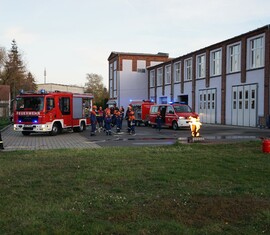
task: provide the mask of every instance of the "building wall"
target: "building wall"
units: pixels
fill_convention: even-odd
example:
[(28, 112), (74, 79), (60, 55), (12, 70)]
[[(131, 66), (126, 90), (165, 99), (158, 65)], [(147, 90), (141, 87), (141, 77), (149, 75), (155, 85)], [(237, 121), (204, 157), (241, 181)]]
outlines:
[(0, 85), (0, 117), (9, 117), (11, 114), (11, 101), (10, 86), (8, 85)]
[(155, 101), (155, 97), (156, 91), (155, 93), (155, 88), (150, 88), (149, 91), (149, 99), (153, 101), (153, 102), (157, 102)]
[[(180, 95), (185, 94), (189, 95), (188, 96), (188, 105), (192, 107), (192, 99), (193, 101), (192, 92), (192, 82), (185, 82), (184, 85), (184, 90), (182, 94)], [(193, 108), (194, 110), (194, 107)]]
[[(132, 60), (123, 60), (122, 63), (122, 71), (119, 72), (119, 79), (118, 98), (118, 105), (125, 107), (129, 105), (131, 100), (142, 100), (147, 98), (148, 92), (148, 83), (146, 71), (145, 73), (140, 73), (133, 71), (132, 70)], [(145, 65), (145, 61), (141, 61), (140, 60), (139, 65), (141, 69), (146, 69)]]
[(180, 91), (181, 88), (180, 83), (175, 83), (173, 86), (173, 99), (174, 101), (178, 101), (178, 97), (180, 94), (181, 89)]

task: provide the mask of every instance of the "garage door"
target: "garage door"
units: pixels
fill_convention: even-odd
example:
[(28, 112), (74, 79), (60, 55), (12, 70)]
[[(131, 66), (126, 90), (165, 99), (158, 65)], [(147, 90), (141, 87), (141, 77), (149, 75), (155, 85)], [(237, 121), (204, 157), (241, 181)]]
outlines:
[(232, 87), (232, 125), (256, 127), (257, 123), (257, 118), (256, 120), (257, 114), (257, 84), (250, 84), (252, 85), (236, 86)]

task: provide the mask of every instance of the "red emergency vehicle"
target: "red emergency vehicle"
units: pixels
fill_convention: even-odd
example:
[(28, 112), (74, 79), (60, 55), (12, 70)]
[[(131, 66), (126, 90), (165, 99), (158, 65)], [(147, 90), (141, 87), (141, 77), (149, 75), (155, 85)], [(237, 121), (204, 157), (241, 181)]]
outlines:
[(80, 132), (86, 129), (86, 126), (90, 124), (89, 110), (92, 106), (93, 94), (79, 94), (68, 92), (59, 92), (61, 91), (47, 92), (42, 90), (38, 92), (32, 92), (22, 93), (16, 97), (16, 101), (14, 113), (14, 131), (21, 131), (23, 135), (27, 135), (38, 132), (42, 133), (46, 132), (52, 135), (56, 135), (60, 133), (65, 129), (72, 129), (76, 132)]
[(135, 114), (135, 121), (136, 125), (140, 125), (142, 123), (146, 125), (144, 126), (147, 126), (149, 121), (149, 114), (151, 105), (154, 105), (155, 103), (151, 101), (147, 100), (143, 100), (139, 101), (133, 101), (129, 104), (131, 105), (133, 110)]
[(156, 118), (158, 113), (160, 113), (162, 120), (162, 125), (165, 126), (171, 127), (172, 129), (176, 130), (179, 128), (185, 127), (189, 127), (190, 117), (197, 118), (200, 116), (197, 113), (192, 111), (192, 110), (188, 105), (179, 103), (173, 103), (171, 104), (162, 104), (152, 105), (150, 110), (149, 119), (149, 124), (153, 126), (151, 127), (156, 127)]

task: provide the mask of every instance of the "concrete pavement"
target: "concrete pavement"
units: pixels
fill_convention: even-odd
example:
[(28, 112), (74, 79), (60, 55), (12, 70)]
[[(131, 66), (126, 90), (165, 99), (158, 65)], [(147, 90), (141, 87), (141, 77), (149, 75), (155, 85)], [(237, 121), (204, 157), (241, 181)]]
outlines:
[(2, 137), (4, 145), (4, 151), (24, 150), (57, 149), (80, 148), (99, 148), (100, 146), (92, 142), (85, 136), (80, 133), (73, 133), (65, 132), (59, 135), (55, 136), (50, 136), (47, 134), (32, 134), (28, 136), (23, 136), (21, 132), (15, 132), (13, 129), (13, 124), (2, 131)]

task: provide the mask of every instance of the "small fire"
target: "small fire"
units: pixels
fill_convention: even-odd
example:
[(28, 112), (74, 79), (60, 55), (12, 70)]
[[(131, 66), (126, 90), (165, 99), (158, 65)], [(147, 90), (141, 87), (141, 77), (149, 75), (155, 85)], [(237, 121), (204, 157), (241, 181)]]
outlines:
[(197, 118), (195, 118), (190, 116), (189, 119), (189, 123), (191, 131), (191, 133), (192, 137), (196, 137), (200, 136), (199, 131), (202, 124), (200, 121), (199, 115)]

